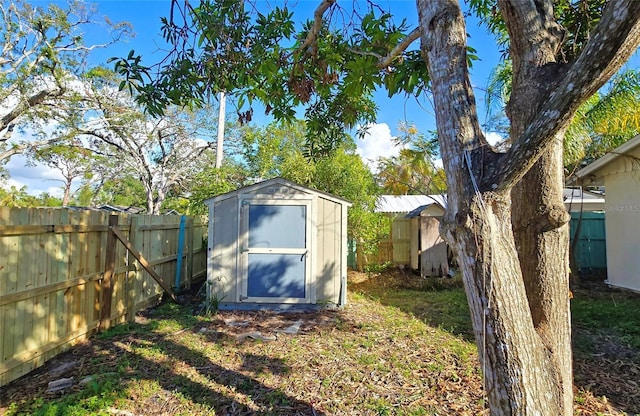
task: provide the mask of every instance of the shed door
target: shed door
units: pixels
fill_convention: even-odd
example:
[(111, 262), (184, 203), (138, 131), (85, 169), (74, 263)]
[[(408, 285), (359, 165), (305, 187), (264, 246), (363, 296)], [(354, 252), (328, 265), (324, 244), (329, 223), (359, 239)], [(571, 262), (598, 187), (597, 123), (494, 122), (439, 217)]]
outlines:
[(242, 277), (240, 301), (251, 302), (280, 303), (287, 302), (308, 303), (310, 298), (310, 217), (311, 201), (297, 199), (273, 200), (244, 199), (241, 203), (242, 214), (241, 233), (243, 237), (241, 251)]

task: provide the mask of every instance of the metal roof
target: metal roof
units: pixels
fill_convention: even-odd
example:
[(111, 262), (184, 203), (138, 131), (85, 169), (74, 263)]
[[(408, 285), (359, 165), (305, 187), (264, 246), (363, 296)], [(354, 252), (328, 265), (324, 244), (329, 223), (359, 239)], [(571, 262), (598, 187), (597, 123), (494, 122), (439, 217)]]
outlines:
[[(427, 207), (433, 204), (437, 204), (446, 209), (447, 202), (446, 195), (382, 195), (378, 200), (375, 212), (390, 213), (410, 213), (414, 215), (418, 214)], [(586, 190), (584, 190), (580, 187), (569, 187), (564, 189), (563, 195), (565, 202), (570, 203), (588, 202), (593, 203), (600, 203), (604, 204), (604, 195)]]
[(443, 208), (446, 207), (446, 195), (381, 195), (377, 202), (376, 212), (389, 213), (408, 213), (420, 207), (424, 208), (435, 203), (441, 205)]
[(605, 203), (605, 195), (601, 193), (594, 192), (584, 189), (581, 187), (568, 187), (563, 189), (563, 195), (565, 203), (578, 203), (582, 202), (587, 203)]

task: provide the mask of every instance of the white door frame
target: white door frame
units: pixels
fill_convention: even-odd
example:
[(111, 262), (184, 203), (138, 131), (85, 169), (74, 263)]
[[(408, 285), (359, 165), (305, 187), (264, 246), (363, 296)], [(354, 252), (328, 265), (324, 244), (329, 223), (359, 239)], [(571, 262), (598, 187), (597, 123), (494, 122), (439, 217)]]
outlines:
[[(313, 271), (314, 267), (313, 244), (315, 240), (315, 227), (313, 227), (315, 211), (315, 196), (289, 195), (279, 196), (275, 199), (273, 195), (245, 194), (239, 196), (239, 211), (240, 215), (239, 228), (239, 244), (238, 248), (239, 270), (237, 285), (239, 302), (252, 303), (316, 303), (315, 279)], [(293, 254), (300, 255), (305, 262), (305, 298), (278, 297), (248, 297), (249, 254)], [(306, 239), (304, 248), (299, 249), (285, 248), (269, 248), (249, 247), (249, 209), (250, 205), (269, 205), (306, 206), (305, 233)]]

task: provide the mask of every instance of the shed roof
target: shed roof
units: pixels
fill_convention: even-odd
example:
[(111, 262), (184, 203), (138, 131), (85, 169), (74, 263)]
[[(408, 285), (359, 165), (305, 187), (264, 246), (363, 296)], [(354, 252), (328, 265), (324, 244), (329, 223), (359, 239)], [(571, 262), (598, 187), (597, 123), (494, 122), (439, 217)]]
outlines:
[(304, 192), (317, 194), (328, 200), (347, 206), (352, 206), (351, 202), (347, 200), (328, 193), (304, 186), (279, 177), (272, 179), (261, 181), (245, 187), (209, 198), (204, 201), (205, 204), (213, 203), (233, 197), (242, 193), (250, 192), (259, 188), (277, 185), (286, 186)]
[(637, 135), (620, 146), (578, 171), (568, 179), (568, 183), (581, 183), (586, 179), (597, 176), (598, 171), (609, 164), (640, 146), (640, 135)]
[[(444, 211), (444, 207), (438, 203), (431, 203), (433, 204), (423, 205), (418, 207), (406, 214), (405, 218), (410, 218), (419, 217), (423, 215), (425, 211), (431, 210), (435, 207), (439, 207), (442, 211)], [(434, 216), (432, 215), (428, 215), (427, 213), (427, 216)], [(442, 214), (438, 213), (438, 216)]]
[(381, 195), (377, 202), (376, 212), (387, 213), (408, 213), (413, 211), (420, 207), (424, 208), (435, 203), (444, 208), (446, 207), (446, 195)]

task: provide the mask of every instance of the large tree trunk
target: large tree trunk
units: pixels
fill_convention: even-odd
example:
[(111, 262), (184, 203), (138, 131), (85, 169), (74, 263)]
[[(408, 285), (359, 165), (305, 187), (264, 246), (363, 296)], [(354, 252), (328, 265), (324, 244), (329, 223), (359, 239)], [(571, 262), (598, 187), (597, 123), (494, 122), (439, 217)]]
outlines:
[(469, 213), (464, 215), (457, 213), (454, 223), (448, 222), (445, 231), (449, 240), (453, 241), (463, 273), (465, 288), (473, 319), (473, 324), (483, 372), (487, 398), (493, 415), (562, 415), (561, 392), (558, 388), (553, 360), (543, 339), (533, 326), (524, 283), (520, 270), (511, 227), (510, 194), (506, 192), (501, 194), (485, 193), (473, 197)]
[[(517, 254), (511, 224), (511, 207), (510, 188), (497, 192), (481, 192), (477, 186), (483, 166), (491, 166), (492, 154), (481, 132), (475, 113), (475, 103), (466, 68), (466, 33), (462, 13), (455, 3), (419, 0), (418, 5), (422, 35), (423, 50), (431, 75), (439, 139), (448, 185), (449, 204), (443, 223), (445, 237), (456, 252), (469, 302), (476, 340), (480, 355), (489, 405), (493, 414), (562, 414), (560, 394), (545, 343), (534, 328)], [(473, 151), (482, 147), (487, 147), (487, 153)]]
[(450, 245), (455, 249), (462, 272), (484, 375), (490, 411), (497, 415), (571, 415), (573, 406), (572, 389), (568, 275), (568, 214), (562, 204), (562, 135), (579, 105), (604, 84), (640, 44), (640, 1), (624, 0), (609, 4), (578, 59), (565, 67), (555, 62), (564, 34), (554, 19), (552, 2), (545, 0), (516, 1), (498, 0), (509, 35), (514, 77), (511, 99), (507, 111), (511, 121), (512, 147), (504, 154), (498, 154), (487, 144), (480, 130), (466, 64), (466, 33), (460, 8), (454, 0), (418, 0), (422, 48), (431, 79), (440, 148), (447, 179), (449, 203), (441, 228)]

